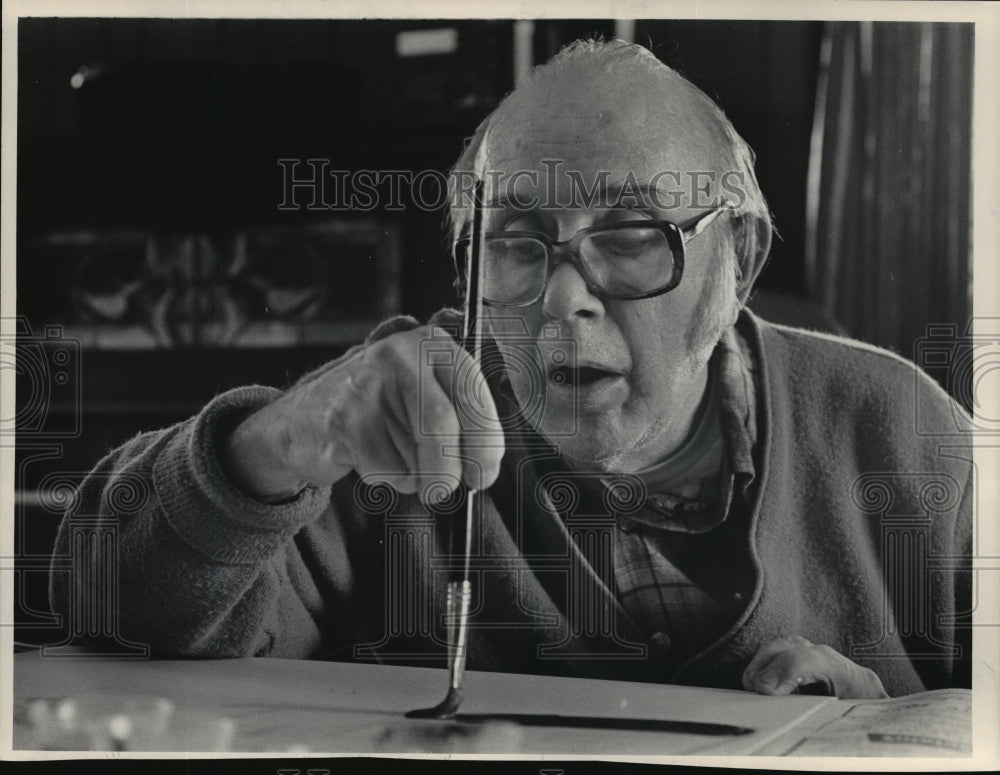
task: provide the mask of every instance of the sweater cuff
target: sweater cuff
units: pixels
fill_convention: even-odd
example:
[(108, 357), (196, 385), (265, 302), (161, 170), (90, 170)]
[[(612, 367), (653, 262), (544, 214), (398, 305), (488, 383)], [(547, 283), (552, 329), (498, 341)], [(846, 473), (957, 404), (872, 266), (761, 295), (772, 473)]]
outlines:
[(309, 487), (293, 499), (277, 504), (267, 504), (249, 497), (226, 478), (218, 461), (217, 442), (220, 431), (227, 432), (245, 417), (279, 397), (282, 392), (274, 388), (252, 386), (234, 389), (216, 397), (164, 447), (153, 466), (153, 484), (166, 521), (185, 543), (214, 561), (230, 564), (252, 564), (268, 558), (304, 525), (318, 518), (330, 503), (328, 489)]

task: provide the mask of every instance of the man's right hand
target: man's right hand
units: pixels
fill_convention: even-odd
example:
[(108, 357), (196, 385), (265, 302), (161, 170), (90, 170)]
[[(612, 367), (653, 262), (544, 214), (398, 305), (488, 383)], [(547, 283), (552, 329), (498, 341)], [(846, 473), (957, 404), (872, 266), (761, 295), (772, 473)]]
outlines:
[[(299, 385), (246, 419), (221, 443), (222, 464), (228, 476), (244, 493), (269, 502), (291, 497), (308, 485), (329, 486), (353, 470), (363, 477), (374, 476), (403, 493), (435, 492), (439, 496), (455, 488), (428, 487), (432, 483), (464, 481), (468, 487), (480, 489), (490, 486), (497, 477), (505, 446), (497, 411), (478, 366), (464, 350), (439, 329), (434, 337), (436, 354), (453, 345), (454, 358), (435, 358), (434, 364), (421, 364), (421, 342), (433, 336), (429, 326), (391, 335), (370, 344), (315, 379)], [(475, 433), (462, 433), (463, 418), (475, 418), (471, 425)]]

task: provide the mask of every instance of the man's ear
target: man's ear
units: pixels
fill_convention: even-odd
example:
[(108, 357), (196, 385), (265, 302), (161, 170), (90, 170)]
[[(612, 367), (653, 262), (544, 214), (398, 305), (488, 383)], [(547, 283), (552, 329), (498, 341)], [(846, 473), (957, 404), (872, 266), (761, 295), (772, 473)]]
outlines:
[(743, 215), (737, 229), (738, 236), (736, 247), (739, 271), (737, 286), (737, 296), (741, 305), (746, 303), (758, 277), (768, 262), (773, 232), (769, 219), (756, 217), (752, 215)]

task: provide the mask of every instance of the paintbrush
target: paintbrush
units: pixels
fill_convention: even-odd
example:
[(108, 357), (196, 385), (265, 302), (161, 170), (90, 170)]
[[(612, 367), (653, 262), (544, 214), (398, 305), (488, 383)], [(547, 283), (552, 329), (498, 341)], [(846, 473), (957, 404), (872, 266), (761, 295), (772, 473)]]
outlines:
[[(465, 520), (453, 519), (449, 521), (449, 554), (452, 559), (460, 552), (462, 560), (461, 565), (450, 570), (447, 588), (446, 608), (449, 684), (446, 696), (437, 706), (408, 712), (405, 717), (416, 718), (447, 719), (454, 716), (463, 698), (462, 685), (467, 655), (468, 623), (471, 598), (470, 564), (471, 542), (475, 515), (480, 505), (480, 492), (476, 489), (468, 489), (466, 496)], [(477, 367), (481, 362), (483, 297), (482, 292), (483, 204), (484, 183), (481, 175), (474, 189), (471, 239), (467, 255), (467, 287), (463, 337), (463, 345)], [(480, 158), (486, 143), (485, 136), (476, 157), (477, 173), (482, 167)]]

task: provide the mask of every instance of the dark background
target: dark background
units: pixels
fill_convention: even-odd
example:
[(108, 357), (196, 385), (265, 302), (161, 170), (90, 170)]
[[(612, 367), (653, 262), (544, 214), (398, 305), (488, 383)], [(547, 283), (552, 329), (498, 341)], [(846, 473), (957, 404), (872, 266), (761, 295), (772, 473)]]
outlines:
[[(192, 415), (215, 394), (234, 385), (256, 382), (281, 386), (338, 353), (358, 337), (342, 330), (327, 343), (222, 346), (210, 341), (104, 346), (83, 336), (94, 323), (79, 308), (79, 285), (113, 281), (112, 272), (87, 275), (86, 250), (74, 252), (72, 245), (110, 233), (180, 239), (193, 236), (223, 253), (235, 234), (250, 229), (297, 230), (335, 220), (339, 228), (390, 232), (400, 268), (399, 293), (384, 310), (373, 297), (372, 319), (389, 310), (424, 317), (455, 300), (441, 213), (406, 206), (401, 212), (357, 214), (278, 211), (283, 189), (278, 158), (329, 158), (331, 169), (448, 169), (476, 125), (513, 86), (513, 21), (433, 21), (21, 19), (19, 25), (17, 272), (18, 312), (34, 339), (43, 339), (47, 326), (62, 326), (49, 339), (69, 342), (69, 380), (47, 394), (44, 418), (18, 425), (17, 639), (19, 643), (55, 643), (62, 639), (59, 623), (46, 613), (45, 578), (59, 509), (37, 489), (45, 476), (58, 471), (80, 476), (108, 450), (140, 430), (155, 429)], [(757, 153), (759, 181), (769, 200), (781, 238), (773, 246), (771, 264), (760, 279), (762, 307), (783, 296), (793, 318), (803, 291), (805, 186), (822, 28), (817, 22), (637, 21), (635, 38), (717, 100)], [(611, 20), (556, 20), (535, 22), (534, 57), (538, 63), (578, 36), (615, 34)], [(457, 52), (401, 60), (394, 51), (398, 31), (443, 27), (458, 29)], [(328, 264), (284, 267), (287, 272), (338, 272), (335, 255)], [(77, 89), (69, 83), (83, 65), (101, 70)], [(19, 374), (19, 413), (32, 390), (30, 375)], [(222, 270), (210, 260), (199, 276), (210, 285)], [(128, 279), (130, 254), (124, 252), (117, 269)], [(265, 315), (251, 296), (244, 315)], [(37, 352), (50, 359), (51, 341)]]
[[(512, 22), (24, 19), (19, 30), (18, 232), (21, 240), (60, 229), (136, 228), (146, 230), (199, 230), (214, 237), (248, 223), (294, 223), (294, 214), (277, 211), (283, 182), (277, 158), (324, 158), (339, 169), (447, 169), (476, 125), (512, 87)], [(758, 155), (759, 178), (771, 204), (781, 236), (772, 250), (775, 268), (761, 280), (765, 287), (801, 293), (805, 183), (821, 28), (818, 22), (715, 22), (637, 21), (635, 38), (717, 100)], [(396, 216), (404, 225), (404, 307), (420, 317), (452, 298), (439, 216), (410, 208)], [(614, 35), (613, 21), (536, 21), (535, 61), (543, 61), (569, 41), (591, 34)], [(456, 27), (460, 44), (456, 53), (403, 59), (395, 56), (394, 41), (398, 31), (423, 28)], [(19, 290), (52, 284), (43, 267), (20, 264)], [(83, 65), (104, 65), (104, 73), (77, 90), (70, 87), (70, 77)]]

